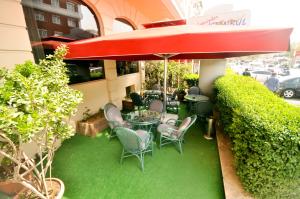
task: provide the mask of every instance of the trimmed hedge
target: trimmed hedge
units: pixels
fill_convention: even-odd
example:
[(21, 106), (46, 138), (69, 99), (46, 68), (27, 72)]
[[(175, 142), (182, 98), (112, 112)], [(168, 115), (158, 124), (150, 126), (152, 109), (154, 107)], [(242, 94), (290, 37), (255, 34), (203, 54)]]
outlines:
[(300, 194), (300, 109), (289, 104), (271, 92), (263, 85), (251, 78), (233, 74), (228, 74), (216, 80), (215, 85), (215, 96), (216, 104), (221, 114), (221, 121), (225, 132), (229, 134), (233, 145), (233, 150), (237, 172), (246, 190), (253, 194), (256, 198), (299, 198)]
[(197, 86), (198, 84), (199, 78), (199, 74), (189, 73), (187, 74), (185, 74), (184, 77), (183, 77), (188, 86), (188, 87)]

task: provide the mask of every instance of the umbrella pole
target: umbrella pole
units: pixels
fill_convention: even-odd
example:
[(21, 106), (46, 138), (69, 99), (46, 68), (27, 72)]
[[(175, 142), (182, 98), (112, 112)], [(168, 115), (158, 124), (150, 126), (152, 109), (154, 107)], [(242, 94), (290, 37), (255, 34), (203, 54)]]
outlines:
[(168, 66), (167, 68), (168, 64), (168, 57), (170, 56), (164, 55), (164, 94), (163, 109), (166, 114), (167, 110), (166, 108), (167, 98), (167, 76), (168, 70), (167, 72)]

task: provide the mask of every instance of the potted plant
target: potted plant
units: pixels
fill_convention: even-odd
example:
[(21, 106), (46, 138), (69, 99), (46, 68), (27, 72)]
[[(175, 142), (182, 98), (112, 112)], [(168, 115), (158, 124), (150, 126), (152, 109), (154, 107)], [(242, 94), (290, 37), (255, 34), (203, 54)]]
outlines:
[(178, 101), (182, 102), (184, 99), (184, 97), (186, 94), (185, 90), (183, 88), (179, 87), (176, 91)]
[[(78, 91), (71, 89), (68, 85), (69, 79), (66, 73), (65, 63), (63, 62), (63, 58), (67, 51), (66, 47), (60, 46), (54, 53), (54, 55), (48, 55), (46, 59), (40, 61), (38, 65), (29, 61), (17, 66), (12, 70), (8, 71), (4, 69), (0, 69), (0, 156), (4, 157), (1, 162), (1, 168), (4, 164), (7, 167), (6, 172), (1, 173), (2, 178), (6, 176), (6, 181), (21, 184), (24, 188), (20, 197), (27, 198), (35, 197), (44, 198), (58, 198), (63, 196), (64, 184), (58, 179), (51, 178), (51, 167), (58, 140), (63, 140), (71, 137), (74, 132), (67, 120), (76, 110), (76, 108), (82, 99), (82, 94)], [(37, 152), (35, 157), (29, 157), (24, 146), (25, 143), (36, 144)]]

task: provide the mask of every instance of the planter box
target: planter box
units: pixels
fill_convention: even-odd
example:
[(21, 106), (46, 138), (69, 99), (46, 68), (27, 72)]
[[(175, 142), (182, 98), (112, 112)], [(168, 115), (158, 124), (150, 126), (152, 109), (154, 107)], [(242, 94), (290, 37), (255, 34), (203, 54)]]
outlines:
[(125, 99), (127, 100), (122, 100), (122, 106), (123, 110), (127, 110), (130, 111), (134, 110), (134, 105), (132, 101), (133, 100), (129, 100)]
[(103, 116), (99, 114), (96, 114), (94, 115), (85, 121), (78, 121), (76, 127), (76, 132), (83, 135), (90, 136), (94, 137), (103, 130), (108, 127), (107, 121), (106, 120)]

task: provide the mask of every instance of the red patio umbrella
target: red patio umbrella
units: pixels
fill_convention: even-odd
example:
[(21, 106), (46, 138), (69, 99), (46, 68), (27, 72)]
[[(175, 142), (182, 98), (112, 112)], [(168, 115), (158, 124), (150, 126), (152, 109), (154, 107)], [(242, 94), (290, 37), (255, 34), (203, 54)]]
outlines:
[(287, 51), (289, 48), (289, 39), (293, 28), (256, 29), (245, 27), (223, 27), (210, 26), (206, 27), (202, 26), (182, 25), (178, 26), (171, 26), (138, 30), (130, 32), (115, 34), (78, 41), (68, 43), (69, 51), (65, 59), (102, 59), (125, 60), (152, 60), (165, 59), (164, 84), (164, 101), (166, 101), (166, 89), (167, 59), (206, 59), (225, 58), (239, 56), (244, 56), (254, 54), (276, 52)]

